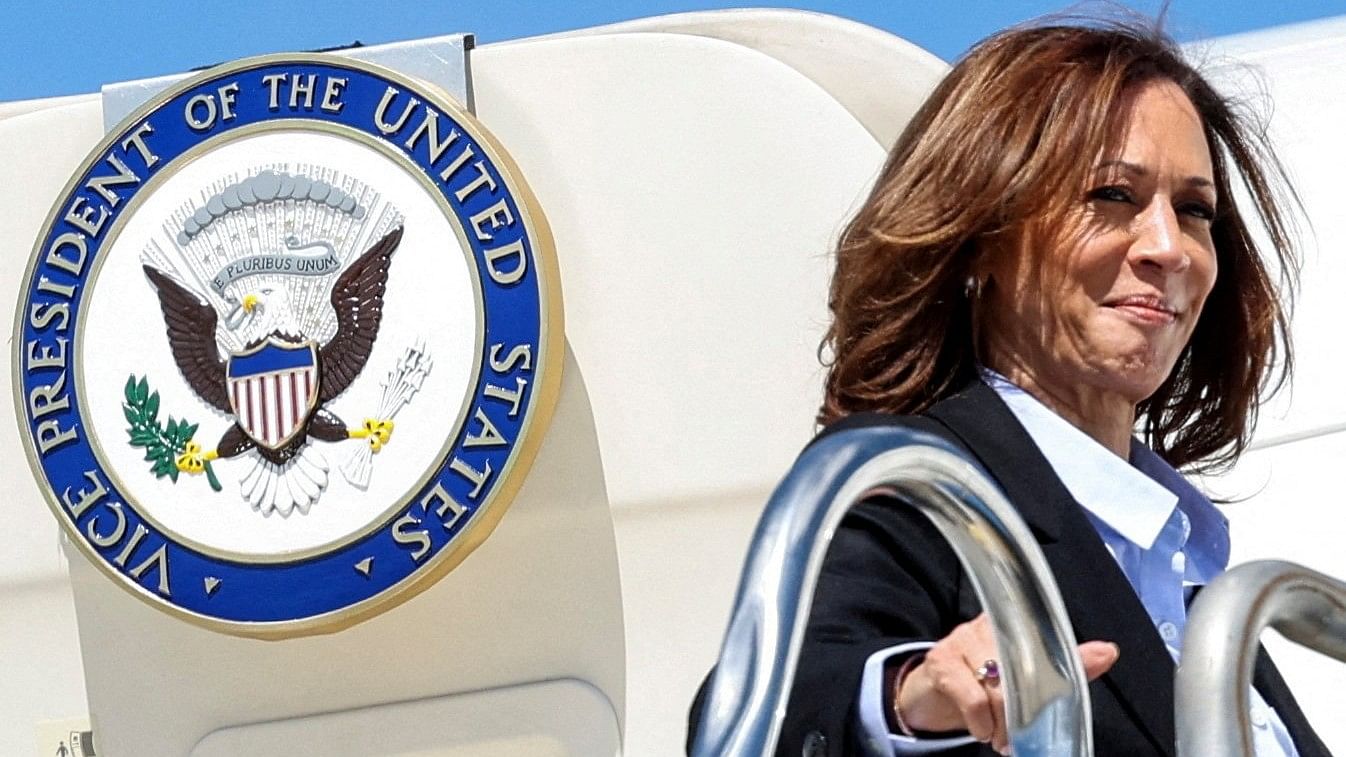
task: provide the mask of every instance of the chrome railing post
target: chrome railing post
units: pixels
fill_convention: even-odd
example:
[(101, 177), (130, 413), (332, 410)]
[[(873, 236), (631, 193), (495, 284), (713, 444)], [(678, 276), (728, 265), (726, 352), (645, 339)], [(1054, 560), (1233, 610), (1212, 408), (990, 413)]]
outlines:
[(762, 757), (774, 752), (821, 563), (838, 523), (853, 505), (875, 494), (891, 494), (923, 512), (947, 539), (967, 571), (995, 631), (1007, 704), (1007, 720), (1014, 754), (1023, 757), (1086, 757), (1093, 754), (1088, 688), (1065, 609), (1042, 552), (1022, 519), (986, 475), (952, 446), (931, 435), (898, 428), (868, 428), (835, 433), (806, 450), (769, 500), (751, 543), (717, 669), (708, 690), (692, 754), (698, 757)]
[(1178, 752), (1181, 757), (1252, 757), (1254, 752), (1250, 710), (1250, 689), (1261, 631), (1270, 626), (1290, 640), (1346, 663), (1346, 583), (1293, 563), (1269, 560), (1246, 563), (1229, 570), (1203, 589), (1194, 602), (1187, 625), (1181, 660), (1176, 674), (1175, 707)]

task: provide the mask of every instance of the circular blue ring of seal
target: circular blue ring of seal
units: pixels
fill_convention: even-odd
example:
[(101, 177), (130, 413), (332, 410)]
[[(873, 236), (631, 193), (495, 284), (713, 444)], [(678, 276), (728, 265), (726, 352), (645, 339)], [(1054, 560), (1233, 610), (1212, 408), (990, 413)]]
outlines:
[[(334, 630), (387, 608), (408, 587), (424, 588), (421, 573), (436, 565), (460, 536), (483, 520), (490, 529), (507, 503), (493, 502), (495, 492), (514, 483), (516, 455), (527, 434), (542, 434), (551, 410), (545, 389), (559, 381), (559, 359), (543, 353), (557, 350), (559, 304), (549, 238), (540, 239), (526, 187), (480, 125), (435, 89), (380, 68), (325, 54), (244, 60), (197, 76), (133, 114), (105, 139), (66, 188), (34, 249), (16, 322), (15, 371), (16, 409), (30, 459), (59, 521), (92, 559), (143, 598), (178, 609), (190, 620), (240, 635), (285, 636)], [(87, 293), (85, 282), (101, 252), (102, 236), (150, 179), (202, 144), (238, 129), (279, 120), (332, 124), (361, 132), (395, 150), (427, 175), (457, 217), (479, 278), (484, 336), (467, 417), (431, 478), (371, 531), (328, 552), (288, 562), (239, 562), (203, 554), (160, 530), (115, 486), (84, 430), (83, 407), (73, 376), (80, 374), (75, 330)], [(502, 284), (491, 276), (487, 253), (512, 245), (522, 245), (523, 275)], [(439, 119), (439, 135), (457, 134), (454, 150), (433, 156), (429, 139), (409, 139), (427, 111)], [(494, 229), (488, 242), (471, 233), (471, 218), (503, 202), (515, 222)], [(475, 408), (487, 409), (503, 444), (465, 446)], [(313, 81), (314, 97), (292, 109), (286, 97), (272, 98), (273, 82), (309, 81)], [(490, 385), (524, 388), (517, 412), (486, 393)], [(384, 116), (410, 106), (417, 114), (396, 125), (374, 117), (384, 97), (392, 97)], [(343, 80), (334, 108), (323, 108), (326, 81)], [(441, 177), (450, 159), (467, 149), (472, 158), (445, 179)], [(134, 173), (135, 181), (89, 183), (125, 171)], [(89, 222), (105, 209), (108, 215), (91, 234)], [(107, 490), (85, 506), (80, 494)], [(448, 243), (444, 254), (462, 255), (457, 243)], [(476, 178), (477, 189), (458, 196)]]

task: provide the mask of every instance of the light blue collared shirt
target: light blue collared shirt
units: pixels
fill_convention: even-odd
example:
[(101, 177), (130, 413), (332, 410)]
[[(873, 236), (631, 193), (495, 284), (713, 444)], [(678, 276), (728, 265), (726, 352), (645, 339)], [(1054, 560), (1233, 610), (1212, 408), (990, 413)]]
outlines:
[[(1166, 462), (1133, 438), (1129, 464), (1003, 377), (983, 369), (983, 380), (999, 395), (1031, 437), (1073, 498), (1080, 504), (1140, 598), (1175, 662), (1179, 660), (1186, 619), (1186, 595), (1189, 587), (1206, 584), (1227, 567), (1230, 549), (1228, 521), (1210, 501)], [(896, 755), (929, 754), (973, 742), (970, 736), (928, 740), (889, 733), (882, 688), (884, 667), (895, 657), (919, 652), (933, 645), (933, 641), (901, 645), (875, 653), (867, 662), (861, 684), (859, 715), (868, 744), (888, 747), (878, 752)], [(1251, 700), (1255, 750), (1258, 757), (1297, 757), (1297, 751), (1281, 719), (1254, 688)]]

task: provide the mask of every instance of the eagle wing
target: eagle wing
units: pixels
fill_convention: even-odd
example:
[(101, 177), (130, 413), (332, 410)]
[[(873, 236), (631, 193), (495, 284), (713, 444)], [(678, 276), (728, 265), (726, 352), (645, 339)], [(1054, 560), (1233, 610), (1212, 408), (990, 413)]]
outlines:
[(338, 331), (321, 349), (320, 355), (322, 372), (319, 391), (319, 401), (325, 403), (340, 395), (359, 374), (370, 356), (380, 325), (390, 261), (402, 238), (403, 228), (399, 225), (362, 254), (337, 280), (332, 290), (331, 301), (337, 316)]
[(213, 307), (161, 271), (147, 265), (142, 268), (156, 289), (165, 321), (172, 354), (184, 378), (199, 397), (224, 413), (233, 414), (229, 400), (226, 377), (226, 362), (221, 359), (216, 341), (217, 315)]

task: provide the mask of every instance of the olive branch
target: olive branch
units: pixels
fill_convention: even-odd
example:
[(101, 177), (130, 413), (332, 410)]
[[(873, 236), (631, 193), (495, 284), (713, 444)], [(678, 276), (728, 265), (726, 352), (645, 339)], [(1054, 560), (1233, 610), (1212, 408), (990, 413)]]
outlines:
[[(146, 377), (137, 378), (132, 374), (125, 385), (123, 411), (130, 426), (127, 430), (130, 445), (146, 449), (145, 460), (153, 463), (150, 470), (158, 478), (168, 477), (176, 484), (179, 473), (177, 458), (185, 452), (187, 445), (193, 438), (199, 424), (192, 424), (185, 420), (177, 421), (170, 414), (166, 427), (159, 424), (158, 417), (160, 398), (158, 391), (150, 392)], [(210, 461), (204, 461), (204, 470), (211, 488), (215, 491), (221, 491), (222, 487), (213, 470)]]

